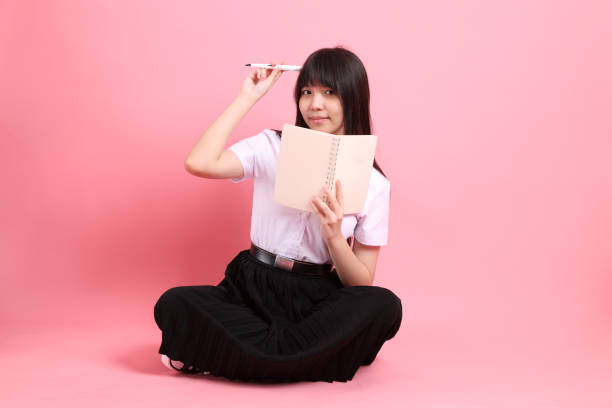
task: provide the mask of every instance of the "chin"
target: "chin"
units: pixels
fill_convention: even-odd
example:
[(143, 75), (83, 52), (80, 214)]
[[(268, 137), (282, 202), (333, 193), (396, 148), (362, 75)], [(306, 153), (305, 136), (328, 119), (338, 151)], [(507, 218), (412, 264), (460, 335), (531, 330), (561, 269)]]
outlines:
[(309, 127), (313, 128), (317, 128), (315, 129), (320, 130), (327, 132), (333, 129), (335, 127), (329, 123), (322, 123), (320, 124), (314, 123)]

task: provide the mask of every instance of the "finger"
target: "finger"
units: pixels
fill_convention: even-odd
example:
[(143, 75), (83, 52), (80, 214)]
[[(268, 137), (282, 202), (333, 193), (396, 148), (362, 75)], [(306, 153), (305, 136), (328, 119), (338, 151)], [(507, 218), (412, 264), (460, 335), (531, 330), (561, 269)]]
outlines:
[[(271, 80), (275, 79), (277, 76), (277, 72), (280, 70), (276, 68), (264, 68), (264, 73), (263, 78), (266, 79), (271, 78)], [(275, 65), (278, 65), (273, 62), (268, 63), (273, 67), (277, 66)]]
[(321, 210), (320, 212), (319, 205), (320, 205), (318, 201), (316, 196), (312, 196), (310, 202), (311, 206), (316, 214), (317, 214), (321, 217), (322, 217)]
[(336, 182), (336, 192), (337, 200), (339, 205), (343, 210), (344, 206), (343, 191), (341, 183), (339, 179)]
[(328, 198), (329, 206), (329, 208), (334, 212), (337, 207), (337, 203), (334, 196), (333, 195), (327, 186), (324, 186), (323, 190)]
[[(283, 72), (283, 70), (279, 67), (275, 69), (279, 70), (278, 71), (279, 77)], [(284, 65), (285, 63), (285, 61), (283, 61), (278, 65)]]
[[(334, 213), (330, 208), (320, 197), (316, 196), (316, 202), (320, 211), (324, 217), (326, 217), (330, 216), (332, 217), (336, 215)], [(329, 193), (328, 196), (329, 198)]]
[(343, 213), (343, 207), (340, 202), (338, 202), (336, 198), (329, 189), (325, 185), (325, 189), (326, 193), (329, 198), (329, 207), (333, 213), (336, 217), (340, 217)]
[[(275, 68), (266, 68), (266, 75), (268, 75), (272, 72), (273, 72)], [(276, 64), (274, 62), (270, 62), (269, 64), (274, 67)]]
[(319, 196), (315, 195), (313, 195), (311, 199), (311, 201), (315, 207), (318, 211), (320, 213), (323, 215), (325, 204)]
[(275, 66), (274, 70), (277, 71), (283, 72), (282, 71), (279, 66), (285, 64), (285, 61), (280, 62), (282, 63), (276, 64), (272, 64)]
[[(271, 79), (272, 77), (271, 81), (275, 81), (279, 78), (283, 71), (279, 68), (278, 69), (277, 64), (271, 63), (274, 67), (275, 66), (270, 75)], [(283, 62), (280, 64), (278, 64), (278, 65), (282, 65), (285, 63)]]

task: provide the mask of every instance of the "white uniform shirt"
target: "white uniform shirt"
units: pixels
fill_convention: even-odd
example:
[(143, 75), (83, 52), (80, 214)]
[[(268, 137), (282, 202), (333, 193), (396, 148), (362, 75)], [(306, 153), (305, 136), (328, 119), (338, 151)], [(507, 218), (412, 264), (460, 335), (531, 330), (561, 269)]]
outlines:
[[(292, 259), (321, 264), (333, 262), (321, 233), (320, 217), (316, 214), (283, 206), (274, 202), (273, 197), (281, 138), (273, 129), (265, 129), (258, 134), (241, 140), (229, 147), (239, 158), (244, 168), (244, 177), (231, 179), (235, 183), (254, 178), (253, 201), (250, 234), (252, 243), (270, 252)], [(358, 214), (344, 215), (342, 223), (342, 232), (345, 238), (353, 236), (361, 243), (374, 246), (387, 245), (390, 193), (390, 182), (376, 169), (372, 168), (370, 182), (363, 211)]]

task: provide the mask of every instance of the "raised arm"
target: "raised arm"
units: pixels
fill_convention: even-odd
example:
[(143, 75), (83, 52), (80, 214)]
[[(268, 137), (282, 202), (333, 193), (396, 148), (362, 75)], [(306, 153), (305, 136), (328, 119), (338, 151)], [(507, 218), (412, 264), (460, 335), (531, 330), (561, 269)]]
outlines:
[(238, 124), (246, 114), (265, 93), (269, 90), (282, 74), (282, 69), (268, 69), (258, 68), (245, 79), (238, 95), (226, 109), (203, 134), (187, 156), (184, 164), (187, 171), (197, 176), (209, 178), (232, 178), (242, 176), (243, 172), (242, 166), (237, 156), (229, 150), (225, 150), (225, 146), (230, 135)]

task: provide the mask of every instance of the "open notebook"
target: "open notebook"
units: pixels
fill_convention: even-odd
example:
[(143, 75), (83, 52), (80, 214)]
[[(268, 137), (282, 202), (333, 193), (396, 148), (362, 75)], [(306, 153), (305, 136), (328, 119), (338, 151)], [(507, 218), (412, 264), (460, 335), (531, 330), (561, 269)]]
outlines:
[(344, 214), (360, 213), (363, 209), (370, 181), (377, 140), (376, 135), (337, 135), (311, 129), (284, 124), (282, 133), (274, 193), (274, 201), (279, 204), (304, 211), (314, 212), (309, 205), (312, 195), (319, 195), (326, 204), (328, 199), (321, 190), (325, 184), (335, 196), (335, 182), (339, 179), (342, 185), (344, 202)]

